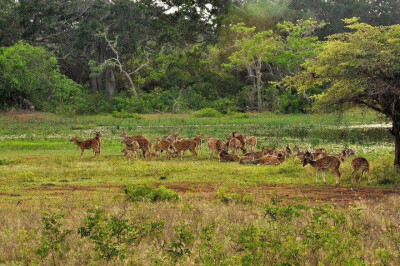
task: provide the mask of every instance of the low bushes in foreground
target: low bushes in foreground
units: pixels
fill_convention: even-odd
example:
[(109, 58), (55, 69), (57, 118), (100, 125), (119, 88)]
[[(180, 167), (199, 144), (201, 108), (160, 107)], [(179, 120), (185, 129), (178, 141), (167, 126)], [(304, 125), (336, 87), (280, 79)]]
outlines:
[[(36, 259), (46, 264), (52, 260), (59, 264), (67, 264), (71, 257), (75, 257), (75, 262), (86, 263), (170, 264), (233, 265), (325, 265), (398, 264), (400, 260), (399, 240), (400, 232), (396, 215), (386, 213), (385, 208), (364, 206), (336, 207), (332, 204), (319, 204), (311, 206), (307, 204), (288, 203), (277, 198), (273, 198), (263, 208), (246, 205), (230, 205), (215, 203), (204, 209), (202, 205), (188, 202), (174, 204), (156, 203), (139, 203), (148, 205), (144, 208), (155, 209), (156, 217), (149, 212), (145, 215), (135, 208), (136, 216), (127, 217), (126, 206), (117, 214), (101, 209), (91, 209), (81, 221), (79, 228), (69, 228), (61, 223), (67, 221), (60, 216), (45, 215), (43, 219), (42, 240), (43, 246)], [(34, 262), (36, 258), (23, 258), (24, 263)], [(397, 199), (385, 203), (398, 206)], [(256, 213), (258, 218), (251, 218)], [(6, 262), (3, 257), (0, 262)]]

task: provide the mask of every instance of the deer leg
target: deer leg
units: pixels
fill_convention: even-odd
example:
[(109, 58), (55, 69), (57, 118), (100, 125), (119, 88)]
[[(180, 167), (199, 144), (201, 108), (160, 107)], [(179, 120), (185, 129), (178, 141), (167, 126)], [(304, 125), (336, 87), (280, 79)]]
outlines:
[(316, 183), (318, 183), (318, 175), (319, 171), (317, 169), (316, 174)]
[(84, 149), (81, 149), (81, 158), (82, 158), (84, 153)]
[(370, 169), (366, 170), (366, 174), (368, 179), (368, 183), (370, 183), (370, 175), (369, 170)]
[(355, 182), (355, 175), (357, 171), (354, 169), (352, 173), (351, 180), (353, 185)]
[(337, 175), (337, 180), (336, 184), (339, 185), (340, 185), (341, 181), (341, 174), (339, 170), (340, 169), (336, 169), (335, 171)]
[(322, 173), (324, 184), (326, 184), (326, 177), (325, 179), (326, 172), (324, 171), (322, 171)]

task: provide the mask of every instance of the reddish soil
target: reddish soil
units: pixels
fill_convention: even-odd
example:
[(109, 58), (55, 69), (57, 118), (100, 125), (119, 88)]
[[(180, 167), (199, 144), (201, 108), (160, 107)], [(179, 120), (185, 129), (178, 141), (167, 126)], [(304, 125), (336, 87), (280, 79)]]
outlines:
[[(350, 204), (353, 202), (361, 200), (370, 201), (380, 201), (394, 195), (400, 195), (400, 188), (381, 188), (359, 187), (341, 187), (317, 185), (300, 185), (264, 184), (241, 186), (234, 184), (229, 185), (215, 182), (175, 182), (171, 183), (156, 183), (157, 186), (162, 185), (177, 192), (186, 197), (205, 198), (215, 198), (215, 194), (220, 186), (226, 186), (232, 192), (253, 194), (257, 201), (263, 202), (272, 197), (286, 198), (289, 200), (307, 200), (311, 202), (334, 202), (338, 204)], [(36, 190), (52, 192), (95, 191), (100, 191), (118, 193), (123, 193), (120, 185), (104, 185), (92, 186), (70, 185), (43, 185), (29, 190)]]

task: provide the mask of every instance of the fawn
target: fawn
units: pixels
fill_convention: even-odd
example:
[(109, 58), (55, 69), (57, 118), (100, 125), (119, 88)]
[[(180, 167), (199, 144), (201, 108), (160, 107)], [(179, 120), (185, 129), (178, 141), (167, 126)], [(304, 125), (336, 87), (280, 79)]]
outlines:
[(340, 181), (341, 175), (339, 168), (341, 163), (339, 159), (333, 156), (327, 156), (322, 158), (315, 161), (308, 157), (305, 157), (303, 161), (303, 167), (309, 164), (316, 169), (316, 182), (318, 182), (318, 178), (319, 172), (322, 172), (323, 180), (326, 185), (326, 183), (325, 174), (326, 170), (331, 169), (336, 175), (337, 176), (336, 183), (338, 185), (340, 184), (341, 180)]
[(72, 142), (78, 145), (81, 150), (81, 159), (83, 156), (85, 148), (86, 149), (93, 149), (94, 154), (99, 156), (100, 158), (100, 145), (96, 138), (87, 140), (85, 141), (80, 141), (78, 140), (78, 136), (76, 136), (69, 141)]
[(148, 139), (141, 135), (132, 136), (128, 137), (125, 131), (121, 134), (121, 138), (122, 136), (124, 140), (131, 141), (136, 141), (139, 143), (140, 149), (143, 153), (143, 157), (145, 158), (146, 157), (146, 153), (150, 152), (152, 145), (150, 141)]
[(246, 145), (247, 135), (243, 134), (239, 135), (238, 136), (236, 132), (232, 132), (232, 137), (230, 138), (235, 138), (239, 140), (241, 144), (240, 148), (242, 151), (244, 155), (247, 151), (246, 150)]
[(137, 141), (131, 140), (127, 138), (121, 142), (121, 144), (125, 144), (125, 149), (123, 150), (126, 150), (136, 158), (138, 157), (138, 154), (140, 147), (139, 143)]
[(245, 140), (245, 143), (249, 145), (251, 153), (252, 151), (253, 153), (257, 145), (257, 138), (253, 136), (250, 137)]
[(364, 159), (366, 158), (359, 157), (354, 159), (353, 159), (351, 163), (353, 169), (352, 176), (352, 184), (354, 184), (356, 180), (355, 181), (355, 176), (359, 169), (360, 170), (361, 168), (362, 172), (362, 173), (358, 181), (359, 183), (360, 181), (365, 172), (368, 178), (368, 184), (370, 181), (369, 170), (370, 168), (368, 160)]

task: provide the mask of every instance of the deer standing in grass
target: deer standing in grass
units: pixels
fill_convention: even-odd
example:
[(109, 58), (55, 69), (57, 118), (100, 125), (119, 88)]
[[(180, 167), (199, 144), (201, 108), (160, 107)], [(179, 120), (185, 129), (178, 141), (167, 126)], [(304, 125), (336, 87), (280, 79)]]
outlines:
[(251, 153), (252, 152), (254, 152), (257, 145), (257, 138), (253, 136), (250, 137), (245, 140), (245, 142), (248, 146), (249, 145)]
[(166, 151), (167, 155), (168, 160), (169, 159), (171, 158), (173, 153), (175, 153), (175, 148), (173, 142), (166, 139), (159, 140), (161, 139), (157, 138), (155, 143), (154, 146), (156, 152), (159, 152), (159, 156), (161, 156), (162, 152), (165, 151)]
[(143, 153), (143, 157), (145, 158), (147, 153), (151, 151), (152, 144), (148, 139), (141, 135), (132, 136), (128, 137), (125, 131), (121, 135), (122, 138), (123, 136), (123, 139), (129, 142), (133, 141), (137, 141), (139, 143), (140, 149)]
[(86, 149), (93, 149), (94, 155), (96, 156), (97, 154), (100, 158), (100, 144), (96, 138), (87, 140), (85, 141), (79, 141), (78, 136), (76, 136), (69, 141), (77, 144), (77, 145), (81, 150), (81, 159), (83, 156), (85, 148)]
[(361, 169), (362, 171), (362, 173), (358, 181), (359, 183), (360, 181), (365, 172), (368, 178), (368, 184), (370, 181), (369, 170), (370, 168), (368, 160), (364, 159), (366, 158), (359, 157), (357, 158), (355, 158), (351, 163), (353, 170), (351, 180), (352, 178), (352, 184), (354, 184), (356, 180), (355, 181), (355, 176), (357, 172)]
[(227, 151), (228, 149), (228, 148), (224, 142), (222, 140), (209, 137), (207, 144), (207, 145), (209, 152), (209, 159), (210, 159), (213, 152), (214, 152), (218, 155), (223, 150)]
[(176, 152), (181, 159), (183, 159), (183, 152), (187, 150), (191, 150), (189, 151), (197, 158), (196, 146), (196, 142), (194, 140), (190, 139), (186, 139), (184, 140), (180, 140), (176, 141), (173, 145), (176, 151)]
[[(125, 148), (123, 151), (124, 152), (126, 157), (128, 158), (132, 157), (132, 154), (136, 159), (138, 156), (138, 155), (140, 147), (139, 143), (137, 141), (131, 140), (127, 138), (125, 138), (121, 143), (121, 144), (125, 144)], [(129, 154), (129, 157), (126, 155)], [(124, 151), (125, 150), (125, 153)]]
[(201, 150), (202, 143), (203, 139), (203, 137), (198, 135), (198, 136), (195, 137), (194, 140), (196, 143), (196, 148), (199, 153)]
[(325, 173), (328, 169), (330, 169), (335, 173), (337, 177), (336, 182), (337, 185), (339, 185), (341, 181), (341, 174), (339, 170), (340, 165), (341, 163), (339, 159), (333, 156), (328, 156), (322, 158), (315, 161), (308, 157), (305, 157), (303, 161), (303, 167), (309, 164), (316, 169), (316, 182), (318, 182), (318, 176), (321, 171), (322, 173), (323, 179), (325, 184), (326, 184)]
[(98, 131), (92, 133), (96, 134), (95, 135), (95, 138), (93, 139), (96, 139), (98, 141), (99, 145), (99, 157), (101, 153), (102, 140), (101, 142), (101, 138), (102, 137), (101, 133)]

